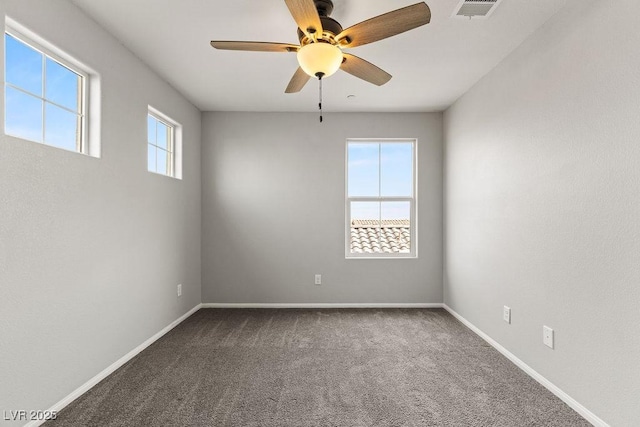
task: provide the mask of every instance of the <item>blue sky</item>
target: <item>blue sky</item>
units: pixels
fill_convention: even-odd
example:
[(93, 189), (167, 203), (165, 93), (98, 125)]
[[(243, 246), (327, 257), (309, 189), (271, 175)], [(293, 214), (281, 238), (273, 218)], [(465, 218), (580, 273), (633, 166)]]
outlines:
[(6, 105), (5, 112), (5, 132), (10, 135), (75, 151), (76, 147), (76, 137), (79, 130), (79, 120), (80, 104), (78, 98), (82, 78), (77, 74), (10, 35), (5, 34), (5, 79), (7, 84), (5, 88)]
[(166, 174), (168, 173), (167, 167), (168, 165), (168, 127), (163, 123), (152, 116), (148, 114), (147, 119), (148, 151), (148, 170), (159, 173)]
[[(413, 191), (413, 148), (411, 142), (366, 143), (350, 142), (348, 146), (348, 197), (411, 196)], [(368, 202), (352, 202), (351, 209), (351, 219), (410, 219), (410, 202)]]

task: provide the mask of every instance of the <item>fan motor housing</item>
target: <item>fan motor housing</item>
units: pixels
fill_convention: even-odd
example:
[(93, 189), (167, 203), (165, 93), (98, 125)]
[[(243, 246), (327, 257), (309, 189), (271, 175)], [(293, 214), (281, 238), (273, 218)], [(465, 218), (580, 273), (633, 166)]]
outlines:
[[(328, 33), (331, 35), (335, 36), (341, 33), (343, 29), (339, 22), (334, 19), (329, 17), (333, 10), (334, 6), (332, 0), (314, 0), (314, 3), (318, 12), (323, 29), (323, 35), (319, 35), (318, 38), (322, 41), (324, 33)], [(298, 34), (298, 38), (301, 43), (306, 36), (302, 30), (298, 28), (297, 32)]]
[[(341, 33), (343, 29), (339, 22), (338, 22), (332, 18), (325, 16), (321, 16), (320, 18), (324, 33), (330, 33), (335, 36)], [(300, 42), (306, 35), (298, 28), (297, 32), (298, 34), (298, 38)]]

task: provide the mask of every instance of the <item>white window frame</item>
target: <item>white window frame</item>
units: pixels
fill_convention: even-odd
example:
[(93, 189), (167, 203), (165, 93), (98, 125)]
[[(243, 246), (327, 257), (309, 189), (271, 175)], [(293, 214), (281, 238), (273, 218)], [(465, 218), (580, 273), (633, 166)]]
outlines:
[[(148, 106), (147, 117), (150, 116), (159, 122), (165, 125), (169, 130), (169, 139), (167, 143), (167, 151), (170, 158), (166, 174), (155, 171), (150, 171), (147, 164), (147, 171), (157, 175), (178, 179), (182, 179), (182, 158), (181, 154), (182, 146), (182, 126), (176, 121), (152, 106)], [(149, 143), (148, 130), (147, 128), (146, 146), (148, 156), (149, 146), (154, 145), (158, 149), (163, 149), (154, 144)]]
[[(81, 65), (76, 62), (63, 57), (64, 53), (59, 49), (55, 48), (41, 38), (17, 24), (6, 19), (3, 37), (3, 44), (5, 40), (4, 34), (7, 34), (16, 39), (43, 55), (44, 67), (46, 67), (46, 59), (48, 58), (58, 63), (81, 77), (79, 103), (79, 111), (73, 111), (46, 98), (46, 68), (43, 68), (43, 74), (42, 79), (43, 91), (42, 95), (36, 95), (6, 81), (6, 75), (3, 84), (5, 89), (3, 126), (4, 134), (19, 139), (32, 142), (67, 151), (98, 157), (98, 153), (91, 149), (88, 130), (89, 90), (90, 73)], [(7, 86), (42, 101), (43, 108), (42, 117), (42, 141), (28, 139), (22, 136), (7, 133), (6, 128), (7, 113), (6, 98), (6, 90)], [(47, 103), (78, 115), (80, 119), (80, 139), (77, 143), (76, 150), (72, 151), (55, 145), (46, 144), (45, 140), (46, 124), (46, 107)], [(6, 68), (6, 45), (4, 63)]]
[[(418, 144), (417, 138), (347, 138), (345, 146), (345, 259), (381, 259), (418, 258), (417, 225), (417, 185), (418, 181), (417, 177), (418, 173), (417, 166)], [(411, 143), (413, 148), (412, 165), (413, 172), (412, 193), (411, 197), (381, 196), (365, 196), (349, 197), (348, 189), (349, 169), (349, 143), (373, 143), (377, 144), (388, 143)], [(410, 202), (410, 249), (409, 253), (352, 253), (350, 244), (351, 226), (351, 202)], [(378, 167), (381, 168), (381, 161)]]

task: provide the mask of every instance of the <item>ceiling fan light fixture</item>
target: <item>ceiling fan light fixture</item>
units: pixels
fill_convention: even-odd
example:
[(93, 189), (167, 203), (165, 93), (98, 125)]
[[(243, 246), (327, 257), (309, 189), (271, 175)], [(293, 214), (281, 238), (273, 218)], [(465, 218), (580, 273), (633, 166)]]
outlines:
[[(284, 0), (287, 7), (297, 26), (299, 45), (256, 41), (228, 41), (214, 40), (210, 42), (215, 49), (266, 52), (296, 52), (299, 64), (284, 93), (299, 93), (312, 76), (318, 78), (321, 86), (322, 77), (331, 76), (339, 69), (360, 79), (379, 86), (386, 84), (393, 76), (371, 63), (354, 55), (342, 52), (342, 48), (353, 48), (382, 40), (428, 24), (432, 18), (429, 6), (423, 1), (373, 17), (344, 29), (341, 24), (329, 16), (333, 8), (333, 0)], [(499, 2), (502, 0), (459, 0), (463, 2)]]
[(298, 50), (297, 57), (300, 66), (309, 76), (316, 77), (319, 75), (323, 77), (329, 77), (337, 71), (342, 63), (343, 59), (343, 55), (340, 48), (329, 43), (319, 42), (307, 44)]

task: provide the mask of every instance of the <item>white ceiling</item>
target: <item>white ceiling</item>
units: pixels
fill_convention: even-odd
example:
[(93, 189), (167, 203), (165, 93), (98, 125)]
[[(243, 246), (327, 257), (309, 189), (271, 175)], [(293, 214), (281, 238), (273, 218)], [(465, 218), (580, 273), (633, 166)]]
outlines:
[[(202, 111), (317, 111), (318, 83), (312, 79), (299, 94), (285, 94), (284, 90), (297, 67), (296, 54), (228, 51), (215, 50), (209, 44), (210, 40), (242, 40), (298, 43), (295, 24), (283, 0), (72, 0), (187, 98)], [(565, 4), (565, 0), (503, 0), (488, 19), (451, 18), (459, 0), (426, 0), (432, 11), (431, 23), (403, 34), (348, 51), (377, 65), (393, 75), (392, 80), (380, 88), (340, 71), (323, 81), (323, 105), (326, 112), (349, 111), (422, 112), (443, 111), (495, 66), (530, 34), (542, 25)], [(335, 7), (331, 17), (339, 21), (344, 28), (377, 15), (412, 4), (418, 0), (334, 0)]]

